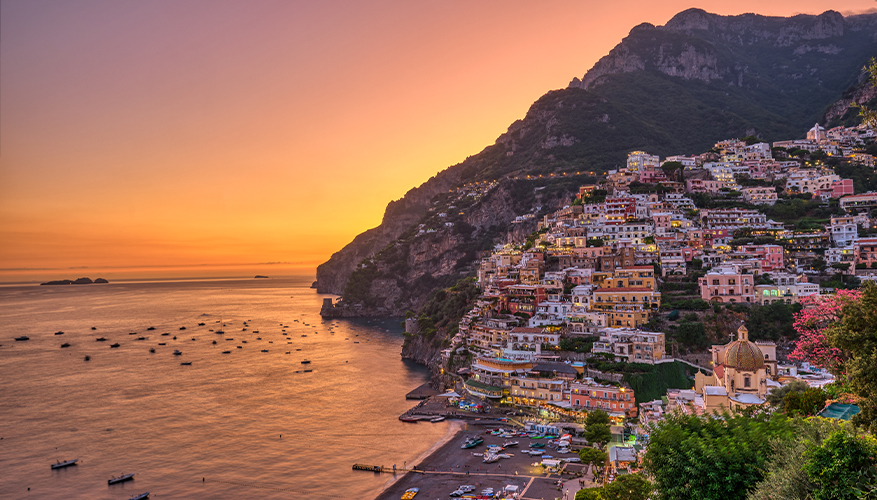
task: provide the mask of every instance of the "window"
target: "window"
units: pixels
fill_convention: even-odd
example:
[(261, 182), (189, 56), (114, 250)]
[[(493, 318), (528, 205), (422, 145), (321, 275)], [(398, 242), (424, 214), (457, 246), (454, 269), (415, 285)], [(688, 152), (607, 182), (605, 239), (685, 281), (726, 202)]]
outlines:
[(745, 376), (744, 379), (744, 387), (749, 388), (747, 387), (751, 387), (751, 379), (749, 376)]

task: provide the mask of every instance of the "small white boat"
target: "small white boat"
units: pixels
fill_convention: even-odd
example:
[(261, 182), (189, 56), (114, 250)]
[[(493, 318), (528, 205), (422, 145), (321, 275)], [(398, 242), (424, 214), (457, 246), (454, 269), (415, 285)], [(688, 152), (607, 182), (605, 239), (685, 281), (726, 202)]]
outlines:
[(445, 420), (445, 417), (443, 416), (437, 416), (430, 419), (430, 422), (436, 423)]
[(504, 448), (516, 446), (520, 443), (517, 441), (507, 441), (501, 446)]
[(149, 492), (145, 492), (134, 496), (129, 499), (130, 500), (143, 500), (148, 498), (149, 496)]
[(53, 464), (51, 464), (51, 469), (58, 469), (74, 465), (78, 462), (79, 459), (73, 459), (75, 460), (60, 461), (60, 460)]
[(114, 477), (108, 480), (108, 484), (110, 485), (119, 483), (130, 480), (133, 480), (134, 473), (130, 473), (128, 474), (123, 474), (117, 477)]

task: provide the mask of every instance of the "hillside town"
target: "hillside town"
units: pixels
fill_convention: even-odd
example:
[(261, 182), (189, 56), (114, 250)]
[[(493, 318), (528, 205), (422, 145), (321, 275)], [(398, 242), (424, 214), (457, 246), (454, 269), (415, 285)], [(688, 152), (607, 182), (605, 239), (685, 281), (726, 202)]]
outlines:
[[(442, 371), (459, 376), (466, 393), (475, 398), (525, 409), (544, 419), (574, 422), (592, 409), (604, 409), (618, 424), (625, 422), (647, 435), (647, 425), (676, 409), (698, 414), (763, 406), (771, 390), (797, 379), (817, 388), (831, 381), (831, 375), (821, 369), (788, 359), (789, 346), (780, 346), (739, 324), (716, 330), (712, 345), (693, 346), (667, 337), (683, 322), (704, 323), (704, 314), (721, 309), (782, 304), (813, 307), (813, 298), (834, 293), (835, 287), (877, 278), (877, 231), (869, 210), (877, 204), (877, 192), (857, 192), (853, 179), (841, 177), (831, 165), (845, 165), (873, 170), (875, 160), (863, 147), (874, 140), (874, 131), (863, 126), (826, 129), (816, 124), (803, 139), (766, 143), (754, 138), (723, 140), (702, 155), (660, 157), (639, 151), (629, 153), (625, 167), (609, 172), (600, 183), (581, 186), (575, 199), (560, 210), (541, 217), (536, 230), (523, 245), (501, 245), (480, 260), (476, 281), (480, 294), (473, 308), (464, 315), (448, 347), (442, 351)], [(665, 365), (682, 363), (688, 387), (668, 387), (656, 398), (652, 387), (647, 399), (624, 380), (624, 366)], [(794, 215), (769, 208), (794, 204), (819, 212)], [(408, 317), (406, 331), (417, 334), (420, 327), (417, 317)]]

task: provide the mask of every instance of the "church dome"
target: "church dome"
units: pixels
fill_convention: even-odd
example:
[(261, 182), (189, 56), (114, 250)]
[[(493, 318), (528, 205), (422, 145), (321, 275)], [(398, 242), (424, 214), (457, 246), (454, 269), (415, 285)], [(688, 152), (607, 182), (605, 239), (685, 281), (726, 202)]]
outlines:
[(764, 360), (764, 355), (757, 345), (748, 340), (748, 330), (742, 325), (738, 331), (739, 335), (739, 340), (735, 341), (729, 345), (725, 352), (725, 359), (724, 366), (742, 371), (755, 371), (765, 367)]

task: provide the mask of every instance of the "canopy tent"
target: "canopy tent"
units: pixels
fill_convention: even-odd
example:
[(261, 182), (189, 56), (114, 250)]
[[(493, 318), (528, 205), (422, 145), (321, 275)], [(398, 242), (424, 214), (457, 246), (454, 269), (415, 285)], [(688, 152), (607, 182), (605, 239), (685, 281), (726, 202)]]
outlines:
[(461, 397), (459, 394), (454, 391), (449, 392), (437, 395), (434, 397), (453, 397), (457, 398)]

